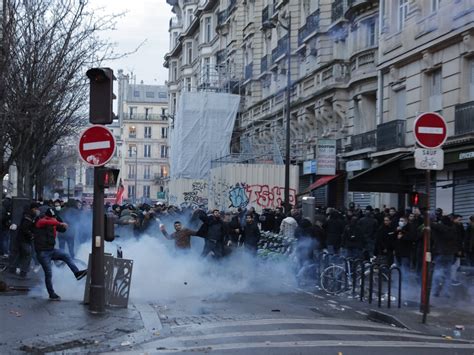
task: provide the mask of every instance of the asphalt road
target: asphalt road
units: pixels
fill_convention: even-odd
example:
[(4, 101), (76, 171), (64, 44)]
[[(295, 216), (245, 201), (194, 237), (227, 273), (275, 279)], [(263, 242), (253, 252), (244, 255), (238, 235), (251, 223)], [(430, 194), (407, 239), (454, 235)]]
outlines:
[(301, 290), (286, 289), (279, 293), (242, 293), (206, 299), (200, 299), (183, 297), (179, 299), (164, 301), (151, 305), (157, 310), (163, 326), (158, 337), (135, 346), (116, 348), (114, 352), (133, 354), (148, 353), (170, 354), (175, 353), (193, 354), (200, 353), (231, 354), (324, 354), (338, 355), (359, 354), (427, 354), (474, 354), (474, 344), (465, 341), (444, 339), (440, 337), (367, 321), (365, 313), (354, 309), (333, 299)]

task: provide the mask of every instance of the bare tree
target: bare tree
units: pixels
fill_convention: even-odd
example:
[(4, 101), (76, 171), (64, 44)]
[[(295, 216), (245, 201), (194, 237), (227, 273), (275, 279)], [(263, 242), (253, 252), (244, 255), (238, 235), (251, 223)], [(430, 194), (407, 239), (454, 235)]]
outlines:
[(99, 66), (103, 61), (121, 57), (113, 53), (113, 44), (99, 37), (102, 32), (114, 28), (115, 22), (120, 15), (97, 16), (91, 8), (87, 0), (7, 0), (8, 21), (4, 29), (4, 42), (5, 48), (3, 80), (9, 84), (3, 95), (3, 102), (0, 109), (8, 132), (8, 154), (3, 154), (2, 165), (8, 166), (12, 159), (16, 162), (18, 173), (18, 195), (31, 197), (35, 178), (43, 167), (44, 160), (53, 147), (67, 137), (77, 134), (79, 128), (87, 123), (87, 111), (85, 105), (88, 98), (87, 83), (84, 72), (90, 67)]

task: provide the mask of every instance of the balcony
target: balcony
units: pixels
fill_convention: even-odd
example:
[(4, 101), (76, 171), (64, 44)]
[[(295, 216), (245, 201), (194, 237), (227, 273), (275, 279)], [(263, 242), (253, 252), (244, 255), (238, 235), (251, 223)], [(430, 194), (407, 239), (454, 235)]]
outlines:
[(376, 147), (376, 130), (372, 130), (374, 131), (371, 131), (356, 135), (352, 136), (351, 141), (351, 149), (354, 151), (361, 150), (367, 148)]
[(355, 54), (351, 59), (350, 65), (351, 69), (351, 75), (361, 74), (365, 74), (371, 71), (376, 72), (376, 68), (377, 48), (369, 48)]
[(245, 77), (244, 75), (245, 80), (251, 79), (253, 75), (253, 63), (249, 63), (249, 64), (245, 66)]
[(406, 120), (395, 120), (384, 123), (377, 126), (377, 134), (376, 132), (377, 140), (377, 150), (388, 150), (405, 146), (405, 130)]
[(217, 22), (218, 26), (222, 26), (226, 21), (229, 17), (230, 13), (229, 9), (226, 9), (217, 13)]
[(160, 114), (154, 114), (136, 113), (132, 113), (134, 114), (129, 114), (125, 115), (124, 120), (143, 120), (148, 121), (153, 120), (162, 120), (162, 118)]
[(348, 18), (358, 11), (363, 9), (368, 6), (372, 5), (374, 1), (372, 0), (347, 0), (347, 7), (345, 13), (345, 17)]
[(334, 0), (334, 1), (331, 6), (331, 16), (332, 22), (336, 22), (339, 19), (343, 17), (344, 13), (344, 5), (346, 1), (347, 0)]
[(182, 22), (176, 17), (174, 17), (170, 19), (169, 24), (169, 29), (178, 28), (182, 26)]
[(466, 103), (455, 105), (455, 135), (463, 135), (471, 133), (474, 133), (474, 100)]
[(261, 58), (260, 69), (260, 73), (263, 73), (267, 71), (268, 69), (268, 55), (265, 55), (265, 56)]
[(301, 46), (304, 42), (307, 37), (319, 30), (320, 17), (320, 13), (319, 9), (313, 13), (306, 18), (306, 24), (298, 30), (298, 46)]
[(272, 64), (276, 62), (278, 58), (279, 58), (286, 53), (288, 46), (288, 33), (278, 40), (276, 48), (272, 50)]

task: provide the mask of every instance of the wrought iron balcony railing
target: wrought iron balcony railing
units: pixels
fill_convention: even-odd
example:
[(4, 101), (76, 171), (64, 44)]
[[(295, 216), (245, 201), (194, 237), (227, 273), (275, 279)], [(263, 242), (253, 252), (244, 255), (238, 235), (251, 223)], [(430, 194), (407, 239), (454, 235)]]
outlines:
[(351, 139), (351, 148), (354, 152), (355, 151), (367, 148), (376, 147), (376, 130), (371, 131), (367, 132), (361, 134), (353, 135)]
[(377, 150), (387, 150), (406, 146), (405, 145), (405, 130), (406, 120), (395, 120), (384, 123), (377, 126)]
[(286, 34), (278, 40), (276, 48), (272, 50), (272, 63), (275, 63), (277, 59), (281, 56), (286, 53), (288, 45), (288, 34)]
[(305, 25), (299, 29), (298, 34), (298, 45), (301, 45), (308, 36), (315, 32), (319, 30), (320, 17), (320, 13), (319, 9), (307, 17)]
[(474, 101), (470, 101), (465, 103), (456, 105), (455, 108), (455, 135), (461, 135), (465, 134), (474, 133)]

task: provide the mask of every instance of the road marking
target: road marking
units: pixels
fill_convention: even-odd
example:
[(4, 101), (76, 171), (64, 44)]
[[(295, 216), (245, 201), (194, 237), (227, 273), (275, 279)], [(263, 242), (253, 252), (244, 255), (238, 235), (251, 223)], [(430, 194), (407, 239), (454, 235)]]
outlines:
[[(379, 329), (381, 328), (390, 329), (393, 331), (404, 332), (408, 332), (408, 330), (399, 328), (393, 328), (393, 327), (380, 324), (374, 324), (370, 322), (361, 324), (361, 320), (338, 320), (330, 318), (317, 318), (319, 319), (307, 318), (292, 319), (284, 318), (273, 318), (271, 319), (261, 319), (241, 321), (228, 321), (208, 323), (199, 325), (199, 330), (226, 327), (250, 326), (269, 325), (282, 325), (286, 324), (301, 325), (323, 325), (346, 326), (353, 326), (358, 327)], [(185, 325), (173, 327), (174, 328), (183, 328), (188, 326)]]
[(438, 343), (433, 343), (415, 342), (409, 341), (405, 342), (391, 341), (356, 341), (352, 340), (348, 341), (334, 340), (323, 340), (319, 341), (299, 341), (277, 342), (271, 342), (237, 343), (204, 345), (198, 346), (176, 348), (176, 347), (167, 349), (159, 348), (153, 350), (153, 353), (189, 352), (203, 350), (204, 349), (208, 351), (216, 351), (240, 349), (263, 348), (290, 348), (313, 347), (355, 347), (370, 348), (374, 347), (391, 348), (433, 348), (456, 349), (474, 349), (474, 345), (468, 344)]
[(110, 141), (97, 141), (99, 142), (95, 142), (85, 143), (83, 145), (83, 149), (84, 151), (101, 149), (105, 149), (110, 148), (111, 144)]
[(354, 311), (357, 313), (364, 316), (367, 316), (368, 314), (362, 311)]
[(418, 133), (425, 134), (435, 134), (440, 135), (444, 134), (444, 132), (443, 128), (439, 127), (418, 127)]
[[(439, 337), (408, 333), (398, 334), (391, 332), (359, 330), (319, 329), (285, 329), (281, 330), (257, 331), (250, 331), (228, 332), (207, 334), (178, 336), (164, 340), (159, 340), (165, 343), (178, 341), (183, 342), (190, 341), (207, 340), (227, 338), (248, 337), (273, 336), (302, 335), (344, 335), (348, 336), (352, 335), (388, 337), (398, 337), (418, 339), (439, 341)], [(158, 343), (159, 341), (154, 342)]]

